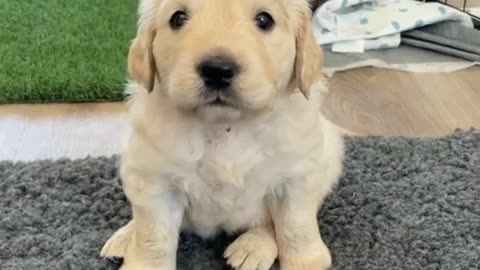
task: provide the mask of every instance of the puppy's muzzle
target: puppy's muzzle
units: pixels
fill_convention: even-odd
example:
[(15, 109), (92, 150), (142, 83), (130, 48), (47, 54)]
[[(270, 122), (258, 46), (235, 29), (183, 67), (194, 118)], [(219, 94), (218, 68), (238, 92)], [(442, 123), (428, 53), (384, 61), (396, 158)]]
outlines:
[(213, 56), (205, 59), (199, 64), (197, 68), (197, 72), (201, 78), (206, 88), (213, 90), (223, 90), (229, 88), (237, 75), (239, 70), (239, 66), (232, 58), (223, 56)]

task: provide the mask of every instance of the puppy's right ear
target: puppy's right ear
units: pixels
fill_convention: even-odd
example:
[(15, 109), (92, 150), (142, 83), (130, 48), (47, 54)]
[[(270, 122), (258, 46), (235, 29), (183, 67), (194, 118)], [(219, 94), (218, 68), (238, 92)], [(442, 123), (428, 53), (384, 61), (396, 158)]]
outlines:
[(155, 61), (152, 48), (153, 46), (153, 41), (155, 37), (155, 33), (153, 31), (139, 32), (137, 36), (133, 41), (129, 49), (128, 62), (128, 71), (131, 78), (136, 81), (142, 84), (149, 92), (153, 91), (155, 81), (156, 67)]

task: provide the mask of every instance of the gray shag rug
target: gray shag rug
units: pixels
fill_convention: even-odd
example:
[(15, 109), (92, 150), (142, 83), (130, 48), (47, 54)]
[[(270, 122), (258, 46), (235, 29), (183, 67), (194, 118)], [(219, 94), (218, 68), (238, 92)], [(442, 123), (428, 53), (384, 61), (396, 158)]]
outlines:
[[(479, 269), (480, 261), (480, 130), (471, 130), (436, 139), (428, 138), (395, 138), (375, 137), (347, 139), (345, 167), (343, 176), (338, 186), (325, 202), (318, 216), (324, 240), (330, 248), (334, 259), (334, 269), (350, 270), (441, 269), (447, 270), (464, 269)], [(12, 270), (44, 270), (117, 269), (121, 262), (101, 259), (98, 254), (104, 242), (130, 218), (130, 210), (120, 187), (117, 171), (117, 157), (75, 160), (41, 161), (29, 163), (0, 162), (0, 268)], [(178, 255), (178, 269), (207, 270), (228, 269), (221, 255), (225, 247), (235, 238), (222, 235), (210, 240), (203, 240), (193, 235), (181, 235)]]

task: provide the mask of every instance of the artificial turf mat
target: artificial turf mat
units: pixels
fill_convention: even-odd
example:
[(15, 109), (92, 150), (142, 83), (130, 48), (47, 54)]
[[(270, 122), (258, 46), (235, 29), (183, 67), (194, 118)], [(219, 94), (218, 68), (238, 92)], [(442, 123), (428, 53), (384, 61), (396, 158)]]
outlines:
[(137, 0), (0, 0), (0, 60), (0, 103), (43, 102), (76, 102), (110, 100), (119, 100), (123, 98), (122, 94), (126, 69), (126, 57), (130, 40), (135, 36)]

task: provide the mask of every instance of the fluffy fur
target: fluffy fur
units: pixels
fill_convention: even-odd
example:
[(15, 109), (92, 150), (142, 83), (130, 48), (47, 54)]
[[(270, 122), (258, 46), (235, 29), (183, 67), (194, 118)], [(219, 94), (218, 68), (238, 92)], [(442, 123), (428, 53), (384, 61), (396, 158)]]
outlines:
[[(324, 85), (321, 80), (321, 52), (314, 40), (310, 28), (310, 10), (305, 0), (250, 0), (234, 1), (214, 0), (206, 1), (184, 0), (144, 0), (140, 3), (138, 33), (130, 48), (129, 71), (133, 80), (129, 85), (129, 113), (132, 130), (122, 156), (121, 169), (124, 190), (132, 206), (133, 220), (113, 235), (101, 251), (103, 256), (124, 257), (123, 270), (174, 270), (176, 266), (176, 252), (179, 230), (188, 230), (205, 237), (212, 236), (220, 230), (231, 232), (244, 232), (225, 252), (226, 261), (237, 270), (268, 270), (277, 256), (283, 270), (316, 270), (329, 268), (331, 261), (329, 252), (321, 238), (316, 218), (318, 208), (339, 177), (343, 154), (341, 137), (337, 134), (337, 130), (319, 111)], [(196, 64), (206, 56), (219, 53), (229, 55), (239, 63), (241, 71), (228, 92), (217, 92), (215, 97), (227, 102), (227, 106), (209, 105), (211, 97), (205, 95), (206, 90), (195, 70)], [(268, 11), (277, 23), (269, 33), (256, 28), (253, 18), (261, 11)], [(188, 10), (189, 20), (183, 28), (173, 32), (168, 22), (172, 14), (179, 9)]]

